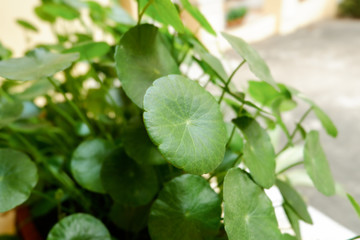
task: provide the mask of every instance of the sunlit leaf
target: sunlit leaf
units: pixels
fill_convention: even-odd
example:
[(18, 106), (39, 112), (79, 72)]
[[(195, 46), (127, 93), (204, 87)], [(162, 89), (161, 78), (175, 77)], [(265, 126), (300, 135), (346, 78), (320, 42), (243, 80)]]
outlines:
[(77, 53), (65, 54), (57, 54), (45, 51), (44, 49), (35, 49), (31, 56), (27, 56), (20, 58), (16, 58), (3, 61), (0, 61), (0, 76), (10, 79), (23, 81), (34, 80), (40, 79), (45, 77), (49, 77), (56, 73), (65, 69), (69, 67), (74, 61), (78, 59), (79, 55)]
[(144, 100), (144, 122), (150, 137), (159, 148), (160, 151), (167, 160), (178, 168), (181, 168), (190, 173), (201, 174), (209, 172), (215, 169), (221, 162), (225, 153), (226, 135), (226, 130), (219, 107), (214, 97), (197, 83), (179, 75), (171, 75), (156, 80), (146, 93)]
[(270, 188), (274, 184), (275, 178), (275, 152), (269, 136), (265, 130), (257, 123), (255, 119), (244, 116), (233, 120), (234, 124), (242, 131), (246, 140), (244, 147), (244, 160), (246, 165), (250, 170), (251, 174), (256, 182), (265, 188)]
[(101, 181), (100, 174), (103, 163), (106, 157), (110, 154), (112, 149), (112, 145), (108, 142), (102, 139), (96, 138), (97, 139), (87, 140), (81, 143), (75, 150), (72, 156), (71, 163), (71, 170), (74, 177), (77, 182), (83, 187), (88, 190), (100, 193), (105, 193), (105, 191)]
[(10, 149), (0, 149), (0, 212), (5, 212), (12, 209), (26, 201), (29, 197), (38, 180), (38, 177), (36, 165), (32, 162), (28, 156), (23, 153)]
[(306, 170), (308, 174), (312, 180), (315, 186), (319, 191), (325, 195), (329, 196), (335, 194), (335, 184), (331, 172), (327, 159), (323, 150), (320, 143), (319, 134), (317, 131), (312, 131), (307, 134), (305, 143), (304, 154), (304, 162)]
[(272, 239), (276, 240), (281, 239), (281, 234), (279, 230), (272, 203), (265, 193), (262, 188), (252, 181), (248, 174), (238, 168), (233, 168), (228, 171), (224, 181), (224, 203), (225, 215), (224, 219), (225, 223), (225, 229), (230, 240), (247, 240)]
[(336, 126), (334, 124), (330, 118), (322, 109), (315, 105), (313, 106), (313, 110), (316, 115), (320, 121), (322, 125), (325, 129), (328, 134), (333, 137), (336, 137), (338, 133)]
[(79, 17), (80, 15), (80, 13), (75, 9), (69, 6), (63, 4), (51, 3), (47, 3), (40, 6), (43, 12), (55, 18), (58, 17), (68, 20), (73, 20)]
[(347, 194), (347, 196), (349, 200), (354, 208), (359, 217), (360, 217), (360, 206), (358, 202), (354, 199), (354, 197), (349, 194)]
[(148, 224), (151, 238), (155, 240), (169, 239), (176, 240), (195, 240), (208, 239), (216, 234), (220, 226), (221, 202), (219, 197), (210, 186), (206, 180), (199, 176), (185, 174), (172, 180), (166, 184), (156, 200), (152, 206)]
[(174, 60), (160, 38), (158, 30), (154, 25), (144, 24), (130, 29), (121, 39), (120, 43), (116, 48), (115, 59), (117, 72), (123, 88), (127, 95), (134, 103), (140, 107), (143, 107), (143, 99), (146, 91), (156, 79), (166, 75), (180, 73), (180, 72)]
[(278, 89), (278, 87), (275, 82), (267, 65), (254, 48), (247, 44), (243, 39), (230, 35), (226, 33), (222, 33), (226, 40), (228, 41), (235, 51), (237, 51), (243, 59), (247, 61), (248, 64), (250, 69), (259, 79), (268, 83), (276, 89)]
[(35, 32), (38, 32), (38, 30), (34, 25), (27, 21), (22, 19), (18, 19), (16, 22), (25, 29)]
[(89, 41), (91, 42), (83, 42), (63, 51), (65, 53), (74, 53), (79, 52), (80, 56), (79, 60), (90, 60), (97, 57), (101, 57), (103, 56), (110, 51), (110, 46), (105, 42), (93, 42)]
[(73, 240), (77, 239), (90, 240), (112, 240), (109, 232), (103, 223), (99, 220), (91, 215), (82, 213), (77, 213), (68, 216), (62, 219), (54, 225), (47, 236), (47, 240), (68, 240), (72, 239)]

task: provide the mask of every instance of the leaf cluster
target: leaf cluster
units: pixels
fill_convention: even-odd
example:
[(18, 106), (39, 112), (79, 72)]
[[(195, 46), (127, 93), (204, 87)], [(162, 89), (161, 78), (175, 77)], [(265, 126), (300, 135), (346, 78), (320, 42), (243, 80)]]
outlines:
[[(309, 177), (316, 188), (325, 195), (335, 194), (335, 186), (325, 154), (320, 144), (318, 131), (305, 129), (303, 123), (311, 112), (315, 114), (329, 135), (335, 137), (338, 131), (328, 116), (313, 102), (295, 89), (275, 82), (266, 63), (255, 50), (240, 38), (226, 34), (222, 35), (243, 59), (229, 76), (219, 59), (212, 55), (182, 22), (179, 12), (188, 11), (208, 33), (216, 34), (203, 15), (187, 0), (180, 0), (181, 6), (176, 6), (169, 0), (138, 0), (138, 21), (133, 19), (116, 3), (104, 7), (95, 1), (45, 0), (34, 10), (38, 17), (51, 25), (58, 42), (54, 44), (41, 43), (29, 50), (23, 58), (10, 58), (11, 51), (0, 45), (0, 74), (2, 78), (0, 96), (0, 213), (22, 205), (27, 206), (41, 235), (50, 239), (241, 239), (301, 239), (298, 221), (312, 222), (304, 201), (292, 185), (291, 172), (295, 166), (304, 165), (304, 174)], [(273, 206), (264, 189), (278, 186), (284, 200), (282, 204), (294, 231), (295, 236), (283, 235), (280, 231)], [(246, 64), (258, 79), (249, 81), (249, 88), (241, 92), (232, 83), (237, 71)], [(295, 110), (298, 100), (308, 104), (309, 108), (297, 123), (290, 125), (283, 121), (283, 112)], [(280, 130), (286, 140), (281, 148), (276, 148), (270, 133)], [(26, 31), (36, 32), (38, 28), (25, 20), (18, 20), (19, 25)], [(82, 29), (58, 29), (58, 25), (72, 24), (80, 23)], [(196, 79), (187, 72), (194, 66), (201, 70), (201, 76)], [(224, 113), (233, 116), (231, 121), (224, 121)], [(94, 28), (105, 38), (97, 40)], [(218, 89), (219, 95), (207, 89)]]

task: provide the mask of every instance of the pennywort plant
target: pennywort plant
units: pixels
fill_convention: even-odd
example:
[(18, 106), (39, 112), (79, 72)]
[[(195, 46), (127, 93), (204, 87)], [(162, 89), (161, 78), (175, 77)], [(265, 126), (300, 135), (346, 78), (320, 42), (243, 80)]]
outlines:
[[(94, 1), (44, 0), (35, 9), (36, 15), (51, 27), (58, 42), (51, 44), (38, 44), (21, 58), (10, 58), (10, 51), (0, 45), (0, 76), (4, 77), (1, 82), (0, 117), (0, 213), (26, 205), (40, 234), (47, 239), (176, 239), (180, 240), (213, 239), (301, 239), (298, 221), (312, 222), (305, 203), (293, 186), (289, 175), (295, 166), (301, 165), (317, 189), (325, 195), (334, 195), (335, 186), (325, 154), (320, 144), (318, 131), (307, 129), (302, 125), (310, 112), (314, 112), (329, 135), (335, 137), (338, 132), (328, 116), (313, 102), (295, 89), (275, 82), (267, 65), (256, 51), (240, 38), (224, 33), (220, 37), (225, 38), (242, 59), (229, 75), (220, 60), (212, 55), (181, 21), (180, 12), (187, 11), (204, 29), (215, 37), (216, 33), (201, 13), (186, 0), (180, 0), (177, 6), (169, 0), (138, 0), (138, 21), (134, 20), (115, 2), (105, 7)], [(283, 234), (279, 228), (272, 203), (263, 190), (278, 186), (284, 200), (283, 207), (294, 231), (293, 235)], [(258, 79), (249, 81), (249, 87), (243, 91), (235, 88), (233, 82), (237, 81), (236, 72), (246, 64)], [(308, 104), (308, 109), (298, 122), (289, 125), (282, 120), (283, 112), (295, 109), (299, 100)], [(282, 148), (276, 150), (268, 133), (280, 128), (286, 140)], [(186, 69), (195, 65), (202, 71), (201, 81), (188, 75)], [(28, 32), (36, 32), (38, 27), (20, 18), (18, 24)], [(286, 157), (286, 152), (299, 150), (301, 157), (294, 159)], [(103, 41), (95, 40), (95, 29), (104, 37)], [(224, 111), (233, 116), (231, 121), (224, 122)], [(77, 24), (80, 28), (62, 29)], [(220, 92), (208, 91), (210, 86)]]

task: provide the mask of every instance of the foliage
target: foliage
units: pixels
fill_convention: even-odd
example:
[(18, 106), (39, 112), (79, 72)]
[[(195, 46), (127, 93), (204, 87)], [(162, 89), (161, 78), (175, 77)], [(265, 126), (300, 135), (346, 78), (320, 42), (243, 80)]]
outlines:
[(343, 0), (339, 5), (338, 11), (338, 15), (341, 17), (360, 18), (360, 0)]
[[(284, 199), (283, 207), (299, 240), (299, 221), (312, 222), (304, 201), (291, 184), (290, 174), (293, 167), (302, 164), (318, 190), (327, 195), (335, 194), (334, 182), (317, 131), (305, 129), (302, 124), (312, 110), (329, 135), (335, 137), (338, 132), (330, 119), (318, 106), (295, 89), (275, 82), (268, 67), (257, 51), (241, 39), (227, 34), (222, 35), (243, 59), (229, 76), (223, 66), (182, 23), (178, 9), (170, 0), (139, 0), (138, 22), (134, 20), (118, 5), (103, 6), (93, 1), (45, 0), (34, 10), (38, 17), (52, 26), (57, 42), (53, 44), (42, 43), (29, 50), (22, 58), (9, 59), (11, 52), (0, 44), (0, 75), (4, 78), (1, 82), (0, 101), (0, 211), (4, 212), (23, 204), (28, 206), (41, 235), (50, 239), (203, 239), (294, 239), (289, 234), (283, 235), (279, 229), (274, 209), (264, 190), (277, 185)], [(247, 64), (258, 80), (249, 82), (249, 88), (244, 91), (237, 90), (231, 82), (240, 68)], [(297, 123), (290, 125), (282, 120), (283, 112), (295, 109), (299, 100), (308, 104), (309, 108)], [(216, 33), (201, 13), (186, 0), (181, 0), (183, 11), (188, 11), (211, 35)], [(286, 141), (281, 149), (275, 147), (270, 133), (280, 129)], [(17, 20), (20, 26), (35, 35), (38, 28), (25, 20)], [(201, 70), (202, 77), (197, 79), (187, 73), (194, 65)], [(80, 22), (81, 29), (59, 30), (58, 25), (63, 26)], [(104, 38), (95, 40), (94, 26)], [(232, 116), (232, 121), (224, 121), (224, 114)], [(295, 151), (296, 159), (284, 157)]]
[(226, 17), (227, 21), (229, 21), (239, 19), (244, 17), (247, 13), (248, 9), (245, 7), (236, 7), (231, 9), (227, 12)]

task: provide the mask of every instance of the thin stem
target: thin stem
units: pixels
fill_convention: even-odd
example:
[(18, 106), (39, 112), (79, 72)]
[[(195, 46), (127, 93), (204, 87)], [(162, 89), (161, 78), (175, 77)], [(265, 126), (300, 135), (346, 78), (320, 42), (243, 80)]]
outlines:
[(222, 93), (218, 102), (220, 104), (222, 101), (226, 91), (228, 89), (228, 85), (229, 85), (232, 79), (235, 74), (243, 65), (244, 63), (245, 65), (246, 60), (243, 60), (235, 69), (230, 76), (225, 84), (224, 88), (223, 89)]
[(275, 174), (278, 175), (279, 175), (291, 168), (299, 165), (303, 164), (303, 161), (298, 161), (300, 162), (296, 162), (279, 171), (279, 172)]
[(290, 136), (290, 140), (289, 142), (285, 143), (287, 144), (275, 155), (277, 156), (279, 155), (284, 151), (290, 146), (290, 141), (291, 141), (293, 140), (296, 134), (299, 129), (299, 127), (304, 120), (305, 120), (308, 115), (312, 110), (314, 108), (310, 107), (303, 115), (298, 123), (297, 122), (296, 128), (295, 128)]
[(62, 89), (49, 77), (48, 76), (48, 81), (53, 85), (56, 90), (62, 94), (65, 99), (70, 105), (79, 117), (88, 127), (93, 134), (94, 134), (94, 131), (91, 125), (88, 120), (85, 116), (80, 110), (74, 103), (74, 102), (70, 100)]
[(360, 239), (360, 235), (357, 236), (350, 239), (347, 240), (351, 240)]
[[(147, 9), (154, 1), (155, 0), (150, 0), (145, 6), (140, 14), (138, 14), (138, 20), (137, 25), (140, 25), (142, 17)], [(138, 1), (138, 12), (140, 12), (140, 5)]]

